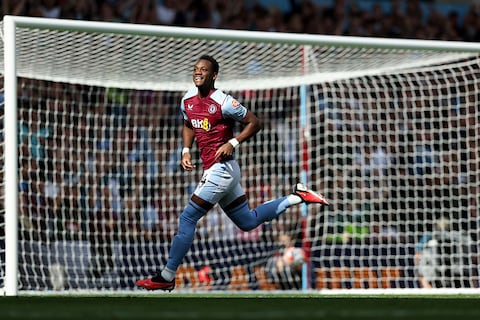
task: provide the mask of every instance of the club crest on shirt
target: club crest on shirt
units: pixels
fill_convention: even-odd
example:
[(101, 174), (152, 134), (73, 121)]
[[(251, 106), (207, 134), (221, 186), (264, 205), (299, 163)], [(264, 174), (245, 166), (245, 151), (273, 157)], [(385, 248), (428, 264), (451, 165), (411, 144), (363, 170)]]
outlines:
[(237, 108), (239, 106), (239, 102), (237, 100), (233, 99), (232, 99), (231, 103), (234, 108)]
[(208, 109), (208, 112), (211, 114), (215, 114), (217, 110), (217, 106), (213, 104), (211, 104)]

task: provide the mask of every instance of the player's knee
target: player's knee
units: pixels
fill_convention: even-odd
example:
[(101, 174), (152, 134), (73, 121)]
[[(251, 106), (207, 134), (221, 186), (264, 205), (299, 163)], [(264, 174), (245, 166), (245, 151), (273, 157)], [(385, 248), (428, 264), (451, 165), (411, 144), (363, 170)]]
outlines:
[(179, 220), (180, 227), (182, 225), (196, 225), (197, 221), (196, 219), (187, 213), (185, 212), (184, 212), (180, 215)]
[(192, 201), (190, 201), (180, 216), (179, 221), (180, 224), (186, 224), (195, 226), (200, 219), (206, 214), (208, 210), (202, 208), (196, 204)]
[(181, 228), (180, 227), (175, 237), (183, 243), (186, 243), (193, 242), (195, 233), (195, 229), (193, 228)]
[(182, 213), (179, 218), (179, 225), (178, 232), (176, 236), (177, 237), (186, 241), (193, 241), (196, 225), (198, 221), (205, 213), (200, 211), (192, 206), (193, 205), (188, 205)]
[(183, 239), (186, 241), (193, 240), (195, 231), (196, 225), (191, 223), (191, 221), (190, 221), (184, 217), (181, 216), (178, 231), (176, 235), (177, 238)]

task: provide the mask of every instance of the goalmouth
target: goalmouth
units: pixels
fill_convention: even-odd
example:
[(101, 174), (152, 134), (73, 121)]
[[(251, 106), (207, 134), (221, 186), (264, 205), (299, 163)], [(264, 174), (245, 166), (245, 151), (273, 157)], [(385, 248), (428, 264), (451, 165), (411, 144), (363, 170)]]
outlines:
[[(221, 63), (217, 87), (232, 94), (261, 117), (266, 127), (259, 136), (241, 146), (237, 155), (243, 171), (242, 182), (251, 206), (290, 192), (290, 186), (300, 179), (332, 200), (329, 208), (303, 207), (249, 233), (241, 233), (216, 206), (199, 224), (195, 242), (181, 269), (176, 288), (181, 291), (258, 290), (314, 290), (330, 293), (443, 292), (470, 292), (479, 288), (478, 259), (479, 238), (478, 211), (480, 175), (479, 43), (348, 37), (172, 27), (4, 16), (1, 69), (4, 99), (1, 130), (3, 154), (0, 235), (0, 287), (6, 295), (16, 295), (24, 291), (135, 291), (134, 281), (163, 266), (180, 212), (201, 172), (187, 174), (178, 170), (179, 138), (179, 98), (191, 85), (191, 67), (200, 54), (209, 53)], [(269, 273), (267, 261), (279, 251), (278, 236), (287, 233), (306, 254), (299, 286), (294, 278), (282, 282)]]

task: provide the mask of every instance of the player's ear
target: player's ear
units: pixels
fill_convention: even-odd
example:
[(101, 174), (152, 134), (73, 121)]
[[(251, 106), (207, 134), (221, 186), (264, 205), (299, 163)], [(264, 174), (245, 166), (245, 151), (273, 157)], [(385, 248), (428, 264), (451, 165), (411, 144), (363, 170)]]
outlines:
[(212, 77), (214, 81), (215, 80), (216, 80), (218, 73), (214, 72)]

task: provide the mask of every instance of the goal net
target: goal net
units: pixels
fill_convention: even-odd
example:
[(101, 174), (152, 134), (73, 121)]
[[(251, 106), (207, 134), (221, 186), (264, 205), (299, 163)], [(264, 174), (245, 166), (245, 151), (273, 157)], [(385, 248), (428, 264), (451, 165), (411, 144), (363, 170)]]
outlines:
[[(300, 180), (328, 197), (331, 206), (296, 206), (279, 218), (248, 233), (242, 232), (223, 214), (221, 207), (215, 207), (199, 223), (194, 244), (181, 265), (176, 279), (178, 291), (311, 289), (326, 292), (414, 290), (430, 286), (438, 293), (447, 287), (465, 291), (478, 286), (480, 143), (479, 45), (475, 44), (236, 31), (58, 20), (6, 16), (3, 23), (2, 57), (1, 142), (2, 147), (0, 226), (0, 287), (9, 295), (24, 291), (135, 290), (135, 280), (150, 275), (165, 265), (170, 242), (177, 229), (178, 217), (200, 178), (201, 170), (186, 173), (179, 168), (181, 144), (179, 101), (184, 92), (193, 85), (190, 74), (197, 57), (206, 53), (215, 56), (221, 65), (217, 86), (237, 98), (260, 117), (265, 128), (256, 136), (240, 146), (236, 156), (242, 169), (242, 181), (251, 209), (264, 201), (289, 194), (294, 183)], [(280, 235), (290, 236), (293, 245), (304, 250), (304, 258), (290, 273), (273, 272), (272, 262), (282, 251)]]

